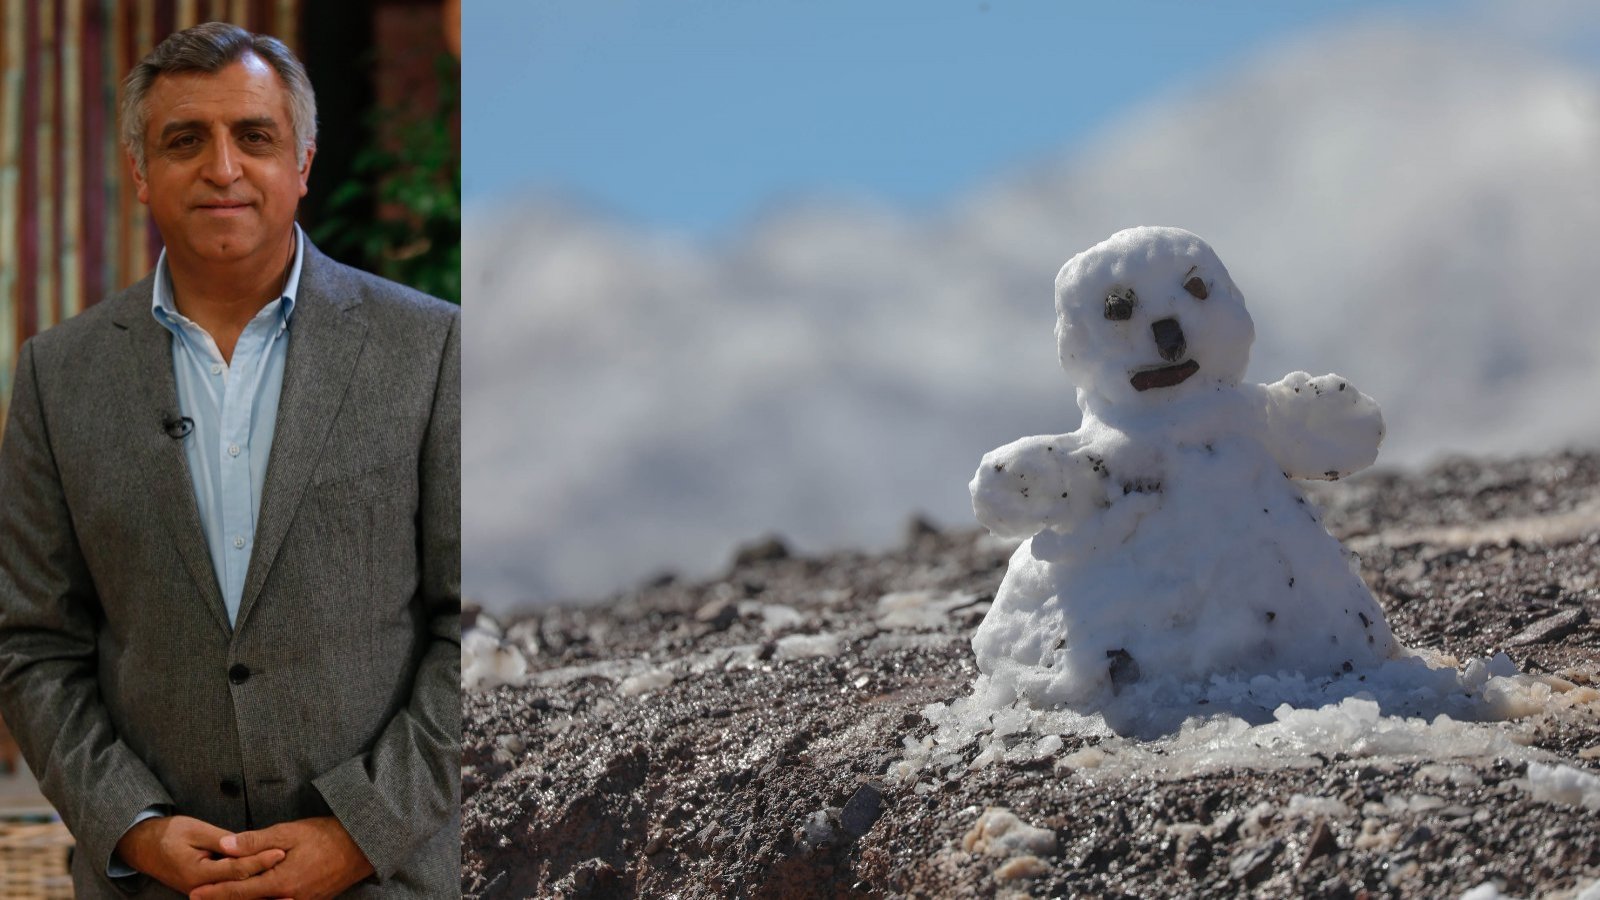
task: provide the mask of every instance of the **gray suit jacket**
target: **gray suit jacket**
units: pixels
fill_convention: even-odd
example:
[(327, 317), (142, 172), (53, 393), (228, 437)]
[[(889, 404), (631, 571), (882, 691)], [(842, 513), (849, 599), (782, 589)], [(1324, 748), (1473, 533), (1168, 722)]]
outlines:
[[(237, 624), (230, 628), (206, 545), (181, 443), (162, 428), (178, 411), (169, 334), (151, 317), (151, 277), (29, 341), (22, 347), (8, 426), (0, 443), (0, 706), (43, 790), (78, 840), (72, 873), (79, 898), (125, 896), (104, 874), (116, 842), (138, 811), (157, 803), (235, 831), (331, 812), (346, 827), (378, 872), (350, 896), (446, 898), (459, 889), (459, 318), (456, 307), (334, 262), (308, 244), (290, 337), (275, 435)], [(138, 897), (176, 896), (145, 879)]]

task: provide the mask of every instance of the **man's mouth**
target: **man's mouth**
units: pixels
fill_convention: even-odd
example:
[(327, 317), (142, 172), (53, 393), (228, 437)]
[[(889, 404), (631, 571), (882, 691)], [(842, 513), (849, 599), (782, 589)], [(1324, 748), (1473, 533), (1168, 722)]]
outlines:
[(235, 200), (222, 200), (197, 204), (197, 208), (209, 211), (226, 211), (241, 210), (249, 207), (251, 204), (245, 201)]
[(1162, 388), (1174, 386), (1184, 381), (1199, 370), (1198, 363), (1191, 359), (1179, 364), (1140, 371), (1133, 374), (1130, 380), (1133, 387), (1138, 391), (1145, 391), (1154, 388)]

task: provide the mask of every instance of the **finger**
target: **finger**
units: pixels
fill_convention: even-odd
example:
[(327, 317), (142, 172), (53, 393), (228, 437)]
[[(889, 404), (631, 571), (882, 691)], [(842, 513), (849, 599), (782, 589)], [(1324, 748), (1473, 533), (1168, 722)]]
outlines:
[(186, 845), (214, 853), (223, 853), (221, 841), (230, 832), (201, 820), (189, 818), (174, 827), (180, 829), (178, 835)]
[(287, 856), (286, 852), (278, 848), (270, 848), (259, 853), (245, 857), (202, 861), (198, 867), (202, 874), (208, 882), (226, 882), (239, 881), (260, 875), (273, 868)]
[(287, 843), (283, 840), (284, 836), (277, 825), (269, 828), (232, 834), (224, 833), (220, 836), (219, 845), (220, 852), (236, 857), (253, 855), (274, 847), (287, 849)]
[(275, 874), (269, 873), (241, 880), (222, 881), (198, 887), (190, 893), (190, 900), (258, 900), (279, 897), (285, 893), (284, 885), (279, 884)]

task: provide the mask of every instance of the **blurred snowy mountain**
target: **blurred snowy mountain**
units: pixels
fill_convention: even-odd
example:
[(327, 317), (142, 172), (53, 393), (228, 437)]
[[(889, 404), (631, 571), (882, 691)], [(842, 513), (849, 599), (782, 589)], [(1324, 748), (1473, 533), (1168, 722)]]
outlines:
[(598, 596), (664, 569), (702, 575), (725, 563), (735, 543), (775, 530), (802, 549), (889, 545), (915, 510), (951, 525), (973, 525), (966, 484), (982, 452), (1026, 434), (1070, 430), (1078, 420), (1071, 389), (1054, 358), (1052, 279), (1069, 256), (1130, 224), (1177, 224), (1208, 239), (1246, 296), (1258, 329), (1250, 376), (1270, 381), (1293, 369), (1342, 373), (1383, 404), (1390, 431), (1379, 465), (1413, 465), (1441, 454), (1528, 451), (1600, 440), (1600, 267), (1600, 83), (1591, 70), (1565, 66), (1494, 41), (1394, 23), (1319, 34), (1144, 110), (1069, 157), (1000, 179), (932, 219), (910, 219), (890, 210), (825, 200), (772, 211), (732, 242), (708, 245), (629, 229), (570, 204), (539, 200), (470, 217), (466, 232), (467, 327), (464, 554), (467, 596), (494, 608)]

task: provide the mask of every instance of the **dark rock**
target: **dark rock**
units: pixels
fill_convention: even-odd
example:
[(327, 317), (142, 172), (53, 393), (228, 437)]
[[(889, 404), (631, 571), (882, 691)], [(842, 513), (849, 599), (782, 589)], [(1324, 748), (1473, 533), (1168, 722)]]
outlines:
[(1109, 667), (1110, 676), (1114, 690), (1137, 682), (1140, 677), (1140, 671), (1136, 660), (1124, 649), (1106, 650), (1106, 657), (1111, 660)]
[(614, 867), (602, 859), (593, 858), (583, 862), (570, 873), (571, 895), (575, 897), (587, 897), (599, 892), (605, 892), (614, 885), (617, 879), (617, 874)]
[(1534, 622), (1506, 641), (1507, 646), (1522, 646), (1552, 642), (1570, 635), (1588, 621), (1588, 614), (1581, 606), (1564, 610)]
[(1307, 841), (1307, 847), (1305, 861), (1309, 862), (1321, 856), (1338, 852), (1339, 848), (1337, 841), (1331, 828), (1325, 819), (1318, 819)]
[(733, 563), (735, 568), (757, 563), (781, 560), (789, 558), (791, 554), (785, 542), (777, 535), (770, 535), (740, 546), (735, 551)]
[(1243, 850), (1234, 856), (1229, 864), (1229, 874), (1232, 879), (1248, 885), (1252, 885), (1264, 879), (1269, 873), (1269, 864), (1281, 848), (1282, 839), (1273, 839), (1267, 843)]
[(1199, 878), (1205, 873), (1213, 858), (1212, 842), (1203, 835), (1197, 834), (1179, 844), (1175, 862), (1180, 871), (1193, 878)]
[(647, 856), (653, 856), (667, 848), (674, 834), (674, 830), (670, 827), (663, 827), (652, 833), (643, 848), (643, 853)]
[(1414, 849), (1420, 846), (1424, 846), (1434, 840), (1434, 831), (1425, 825), (1419, 825), (1400, 845), (1402, 849)]
[(884, 786), (876, 782), (868, 781), (860, 784), (844, 806), (840, 816), (840, 828), (852, 839), (859, 838), (869, 830), (883, 812)]
[(915, 544), (920, 538), (937, 535), (941, 532), (938, 526), (923, 514), (914, 514), (907, 522), (905, 528), (905, 536), (908, 543)]

